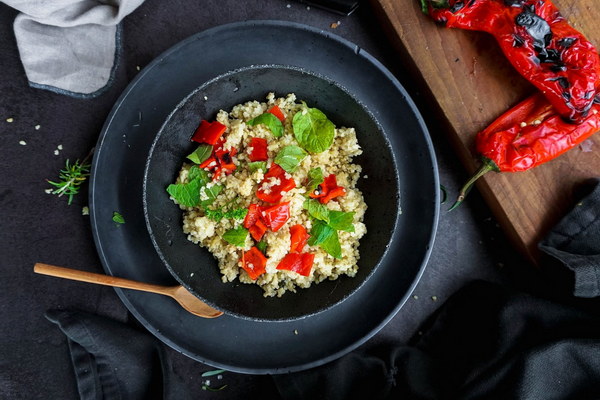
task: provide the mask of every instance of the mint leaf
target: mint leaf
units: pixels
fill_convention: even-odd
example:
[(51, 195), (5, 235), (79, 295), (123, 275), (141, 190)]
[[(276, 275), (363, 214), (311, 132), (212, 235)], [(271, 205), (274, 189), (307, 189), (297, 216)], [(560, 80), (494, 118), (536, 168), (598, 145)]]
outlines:
[(308, 243), (311, 246), (320, 245), (324, 242), (331, 236), (335, 233), (335, 230), (326, 223), (322, 221), (318, 220), (314, 220), (312, 226)]
[(333, 230), (333, 234), (329, 235), (325, 239), (320, 245), (321, 248), (333, 257), (338, 259), (342, 257), (341, 248), (337, 231)]
[(296, 170), (298, 166), (307, 155), (306, 151), (299, 147), (294, 145), (288, 145), (283, 148), (277, 155), (274, 160), (274, 162), (287, 172), (292, 173)]
[(329, 213), (329, 225), (333, 228), (337, 230), (341, 230), (349, 232), (354, 232), (354, 227), (353, 223), (354, 217), (355, 212), (346, 212), (330, 210)]
[(314, 199), (306, 199), (303, 204), (303, 208), (307, 210), (310, 216), (318, 220), (320, 220), (329, 225), (330, 219), (329, 215), (330, 211), (325, 205)]
[(186, 207), (194, 207), (198, 205), (200, 201), (200, 189), (202, 186), (200, 179), (195, 179), (188, 183), (170, 184), (166, 189), (169, 194), (174, 198), (177, 203)]
[(296, 113), (293, 118), (292, 124), (294, 135), (301, 147), (311, 153), (319, 153), (331, 148), (335, 134), (335, 125), (319, 110), (315, 108), (309, 108), (305, 106), (304, 109)]
[(211, 180), (208, 172), (200, 168), (196, 165), (193, 165), (189, 170), (187, 180), (189, 182), (191, 182), (197, 179), (201, 180), (200, 181), (200, 186), (203, 186), (210, 182)]
[(188, 159), (196, 164), (200, 164), (206, 160), (211, 156), (213, 150), (213, 146), (206, 144), (201, 144), (196, 150), (187, 156), (187, 160)]
[(262, 124), (266, 125), (271, 131), (275, 137), (281, 137), (283, 134), (284, 128), (282, 123), (276, 116), (272, 114), (267, 112), (262, 114), (255, 118), (247, 122), (247, 125), (256, 126), (254, 125)]
[(256, 244), (256, 247), (265, 255), (266, 255), (267, 243), (263, 240), (262, 240)]
[(125, 222), (125, 220), (123, 216), (118, 212), (114, 211), (113, 213), (112, 220), (116, 223), (120, 224), (124, 224)]
[(308, 194), (312, 193), (317, 187), (319, 185), (324, 182), (324, 179), (323, 172), (319, 166), (318, 168), (314, 168), (310, 170), (309, 170), (308, 174), (307, 193)]
[(261, 170), (264, 172), (268, 171), (267, 170), (267, 162), (265, 161), (256, 161), (254, 162), (249, 162), (248, 164), (248, 168), (250, 172), (254, 172), (260, 169)]
[(248, 235), (248, 230), (242, 226), (234, 229), (229, 230), (224, 233), (222, 238), (226, 241), (231, 244), (242, 248), (245, 244), (246, 239)]
[(206, 207), (210, 205), (215, 201), (218, 194), (222, 191), (223, 187), (222, 185), (215, 185), (210, 187), (204, 186), (199, 189), (199, 194), (200, 204), (202, 207)]

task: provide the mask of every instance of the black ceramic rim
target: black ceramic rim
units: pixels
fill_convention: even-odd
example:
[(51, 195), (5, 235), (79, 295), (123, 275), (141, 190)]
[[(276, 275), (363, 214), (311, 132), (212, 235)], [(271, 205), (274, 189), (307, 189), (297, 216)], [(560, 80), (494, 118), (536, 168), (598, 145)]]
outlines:
[[(275, 54), (262, 46), (279, 46), (282, 41), (303, 39), (309, 51), (335, 53), (339, 58), (297, 61), (294, 65), (321, 72), (320, 68), (340, 68), (334, 64), (345, 57), (353, 60), (343, 72), (348, 74), (357, 62), (374, 76), (346, 76), (348, 84), (357, 79), (385, 81), (386, 85), (376, 88), (396, 102), (399, 109), (376, 116), (378, 121), (389, 120), (397, 124), (400, 113), (415, 130), (414, 134), (393, 136), (392, 143), (402, 162), (411, 162), (411, 172), (405, 171), (401, 178), (406, 189), (402, 191), (402, 223), (410, 225), (412, 233), (398, 232), (389, 251), (400, 264), (382, 268), (351, 298), (325, 312), (293, 322), (254, 322), (228, 316), (210, 320), (194, 317), (164, 296), (117, 289), (117, 293), (130, 312), (153, 334), (169, 346), (196, 360), (235, 372), (258, 374), (293, 372), (321, 365), (337, 358), (356, 348), (374, 335), (400, 310), (421, 277), (431, 252), (439, 215), (439, 180), (433, 147), (422, 118), (409, 96), (392, 74), (376, 60), (357, 46), (333, 34), (303, 25), (284, 21), (249, 21), (220, 26), (194, 35), (161, 54), (138, 75), (123, 93), (109, 115), (100, 135), (93, 163), (90, 188), (91, 221), (94, 238), (103, 267), (109, 274), (161, 284), (176, 284), (162, 265), (148, 237), (141, 208), (143, 161), (155, 134), (168, 114), (185, 96), (212, 76), (218, 75), (225, 64), (227, 69), (266, 62), (246, 60), (268, 56), (272, 63), (283, 65), (286, 54)], [(255, 54), (238, 57), (234, 60), (213, 58), (212, 74), (198, 73), (198, 81), (186, 82), (164, 76), (165, 72), (180, 71), (182, 76), (190, 73), (180, 58), (196, 46), (204, 45), (204, 52), (219, 51), (210, 44), (244, 37), (250, 30), (257, 41)], [(162, 93), (161, 103), (153, 106), (142, 96), (148, 93)], [(113, 211), (123, 211), (126, 221), (123, 226), (111, 221)], [(340, 82), (351, 91), (359, 89)], [(371, 82), (360, 82), (356, 85), (368, 86)]]

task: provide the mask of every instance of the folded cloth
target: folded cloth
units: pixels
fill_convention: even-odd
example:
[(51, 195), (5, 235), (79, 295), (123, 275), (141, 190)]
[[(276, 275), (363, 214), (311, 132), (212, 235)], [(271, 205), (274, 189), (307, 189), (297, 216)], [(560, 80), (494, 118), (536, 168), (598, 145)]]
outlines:
[(122, 323), (102, 317), (78, 311), (51, 310), (46, 313), (46, 318), (57, 325), (67, 337), (79, 393), (82, 400), (137, 400), (165, 399), (182, 400), (191, 399), (191, 396), (177, 375), (173, 372), (163, 346), (159, 341), (147, 333), (138, 331)]
[(448, 300), (413, 339), (409, 345), (393, 345), (383, 349), (380, 354), (355, 352), (325, 366), (298, 373), (274, 376), (275, 383), (284, 399), (491, 399), (597, 399), (600, 392), (600, 315), (594, 315), (578, 309), (512, 291), (494, 284), (477, 281), (464, 287), (452, 296)]
[(573, 294), (577, 297), (587, 298), (600, 296), (600, 178), (593, 180), (592, 191), (579, 202), (568, 215), (563, 218), (539, 244), (541, 250), (559, 260), (567, 267), (573, 271), (575, 276), (575, 285)]
[(110, 1), (92, 0), (56, 0), (50, 1), (28, 0), (1, 0), (6, 4), (20, 11), (14, 22), (14, 30), (21, 60), (31, 86), (77, 97), (94, 97), (102, 93), (110, 84), (117, 66), (120, 43), (120, 31), (117, 25), (126, 16), (142, 4), (144, 0), (114, 0)]

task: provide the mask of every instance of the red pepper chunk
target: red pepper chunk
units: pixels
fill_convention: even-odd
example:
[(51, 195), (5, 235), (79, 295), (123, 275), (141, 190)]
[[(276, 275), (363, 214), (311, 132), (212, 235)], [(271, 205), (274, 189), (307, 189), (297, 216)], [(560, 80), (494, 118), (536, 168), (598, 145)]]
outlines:
[(259, 276), (266, 272), (266, 265), (267, 259), (259, 249), (253, 246), (249, 251), (243, 253), (242, 260), (242, 268), (247, 272), (249, 276), (252, 280), (256, 280)]
[(335, 174), (331, 174), (325, 178), (323, 183), (318, 186), (314, 192), (309, 194), (309, 197), (319, 200), (323, 205), (327, 203), (334, 198), (343, 196), (346, 194), (346, 190), (342, 187), (337, 185), (337, 180)]
[[(268, 203), (276, 203), (280, 201), (283, 196), (282, 192), (287, 192), (295, 188), (296, 186), (295, 182), (291, 176), (277, 164), (273, 163), (268, 171), (265, 175), (263, 180), (260, 184), (256, 194), (259, 199)], [(273, 184), (274, 180), (279, 180), (279, 183)]]
[(304, 276), (309, 276), (311, 271), (314, 260), (315, 255), (308, 253), (289, 253), (282, 259), (276, 268), (279, 270), (287, 270), (292, 271)]
[(267, 226), (263, 223), (261, 219), (259, 219), (255, 222), (256, 223), (248, 228), (250, 234), (255, 241), (259, 242), (267, 231)]
[(283, 113), (280, 108), (276, 105), (267, 110), (267, 112), (272, 114), (279, 119), (282, 123), (285, 121), (285, 117)]
[(210, 157), (199, 165), (200, 168), (204, 168), (209, 170), (213, 173), (212, 180), (216, 181), (222, 173), (229, 175), (237, 168), (233, 161), (232, 157), (237, 154), (237, 149), (232, 147), (229, 151), (222, 148), (225, 141), (222, 137), (216, 144)]
[(261, 161), (265, 161), (268, 159), (267, 146), (267, 140), (262, 138), (252, 137), (249, 146), (252, 150), (249, 154), (249, 158), (251, 162)]
[(291, 239), (290, 252), (293, 253), (301, 253), (308, 240), (310, 236), (307, 232), (305, 226), (298, 224), (290, 227), (290, 235)]
[(289, 202), (286, 202), (267, 207), (262, 207), (261, 217), (265, 222), (266, 225), (271, 231), (276, 232), (286, 223), (290, 216), (289, 206)]
[(211, 145), (215, 145), (219, 140), (225, 131), (227, 126), (217, 121), (211, 123), (203, 119), (190, 140), (200, 143), (206, 143)]
[(243, 222), (243, 224), (244, 228), (248, 229), (255, 224), (257, 220), (259, 220), (261, 213), (260, 206), (256, 204), (250, 204), (248, 208), (248, 212)]

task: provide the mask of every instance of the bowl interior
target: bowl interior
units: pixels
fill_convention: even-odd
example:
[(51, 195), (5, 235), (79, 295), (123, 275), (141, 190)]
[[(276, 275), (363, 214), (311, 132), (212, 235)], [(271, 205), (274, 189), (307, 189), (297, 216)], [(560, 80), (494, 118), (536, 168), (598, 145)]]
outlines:
[[(164, 123), (156, 137), (149, 154), (144, 175), (144, 212), (151, 239), (162, 261), (177, 280), (197, 296), (209, 304), (229, 314), (255, 320), (290, 320), (321, 312), (342, 301), (358, 289), (375, 270), (387, 251), (396, 224), (399, 207), (399, 185), (396, 163), (390, 144), (372, 112), (340, 86), (324, 77), (299, 68), (262, 65), (240, 69), (218, 76), (197, 89), (181, 102)], [(267, 92), (275, 92), (277, 97), (292, 93), (310, 106), (321, 109), (337, 127), (348, 126), (356, 128), (358, 142), (364, 153), (353, 160), (364, 168), (358, 184), (368, 207), (364, 220), (368, 231), (360, 242), (360, 256), (358, 274), (352, 278), (343, 276), (334, 281), (324, 281), (307, 289), (298, 289), (297, 293), (287, 292), (280, 298), (264, 298), (262, 289), (255, 285), (243, 284), (238, 281), (223, 284), (216, 260), (209, 251), (188, 241), (182, 229), (182, 211), (170, 200), (165, 188), (174, 181), (185, 158), (197, 146), (189, 140), (201, 119), (213, 120), (220, 109), (229, 110), (235, 105), (252, 100), (264, 101)]]

